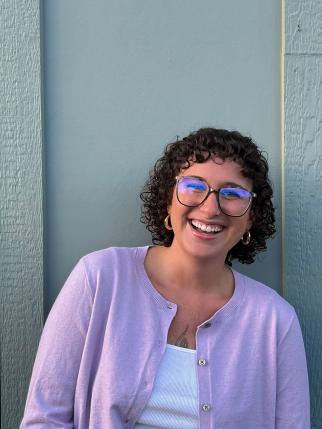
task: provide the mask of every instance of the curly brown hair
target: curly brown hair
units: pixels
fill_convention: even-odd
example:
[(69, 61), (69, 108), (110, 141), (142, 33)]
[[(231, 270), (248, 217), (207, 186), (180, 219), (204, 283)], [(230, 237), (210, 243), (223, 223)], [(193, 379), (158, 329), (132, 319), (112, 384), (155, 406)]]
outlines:
[(274, 208), (272, 202), (272, 187), (268, 175), (268, 164), (265, 156), (258, 148), (251, 138), (244, 136), (238, 132), (212, 128), (202, 128), (185, 137), (167, 145), (163, 155), (156, 163), (140, 195), (142, 202), (141, 222), (145, 223), (147, 229), (151, 232), (153, 243), (169, 247), (173, 241), (174, 233), (165, 228), (164, 222), (176, 182), (176, 177), (182, 169), (188, 168), (193, 162), (202, 163), (215, 155), (223, 160), (228, 159), (236, 162), (241, 166), (243, 175), (253, 181), (253, 190), (257, 195), (251, 206), (253, 221), (250, 231), (251, 235), (251, 241), (247, 246), (239, 242), (230, 250), (226, 258), (226, 263), (230, 264), (231, 259), (237, 259), (242, 263), (252, 263), (256, 254), (266, 249), (266, 242), (268, 238), (273, 237), (275, 230), (275, 221)]

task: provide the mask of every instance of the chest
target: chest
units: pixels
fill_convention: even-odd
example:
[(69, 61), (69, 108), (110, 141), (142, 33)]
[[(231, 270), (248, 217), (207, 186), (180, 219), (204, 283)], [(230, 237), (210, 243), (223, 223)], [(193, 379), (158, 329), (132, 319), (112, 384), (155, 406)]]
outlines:
[(192, 306), (188, 307), (178, 304), (176, 315), (172, 321), (169, 328), (167, 340), (168, 344), (172, 344), (181, 347), (192, 349), (196, 349), (196, 334), (198, 326), (199, 326), (212, 317), (224, 304), (224, 302), (215, 302), (210, 305), (201, 307), (202, 306)]
[[(221, 305), (214, 302), (208, 307), (204, 301), (197, 306), (171, 298), (172, 302), (177, 302), (177, 312), (163, 303), (163, 307), (155, 305), (150, 296), (143, 295), (138, 297), (139, 292), (129, 288), (129, 293), (120, 295), (120, 299), (112, 301), (109, 311), (109, 317), (103, 320), (102, 299), (95, 299), (93, 310), (93, 318), (101, 320), (102, 332), (99, 336), (97, 326), (90, 324), (87, 334), (86, 345), (82, 358), (75, 396), (77, 400), (77, 415), (83, 419), (88, 402), (97, 404), (98, 414), (94, 415), (92, 411), (85, 424), (76, 427), (103, 429), (107, 424), (116, 429), (125, 427), (125, 421), (129, 422), (128, 428), (133, 428), (149, 399), (162, 361), (167, 340), (171, 345), (172, 334), (189, 324), (188, 337), (188, 348), (195, 348), (196, 327), (210, 318)], [(210, 328), (198, 330), (198, 350), (195, 355), (194, 369), (197, 373), (198, 404), (211, 404), (210, 411), (200, 411), (201, 420), (200, 428), (211, 428), (211, 420), (218, 422), (217, 426), (232, 429), (242, 426), (246, 428), (259, 427), (263, 429), (275, 427), (266, 412), (261, 414), (261, 421), (254, 420), (252, 410), (267, 408), (267, 399), (276, 397), (274, 381), (276, 354), (272, 348), (278, 341), (267, 341), (265, 319), (271, 327), (271, 319), (262, 317), (258, 321), (253, 311), (241, 329), (240, 322), (241, 318), (237, 311), (232, 311), (233, 317), (220, 317)], [(254, 335), (254, 326), (263, 335)], [(121, 305), (124, 317), (119, 317)], [(112, 414), (116, 420), (110, 421)]]

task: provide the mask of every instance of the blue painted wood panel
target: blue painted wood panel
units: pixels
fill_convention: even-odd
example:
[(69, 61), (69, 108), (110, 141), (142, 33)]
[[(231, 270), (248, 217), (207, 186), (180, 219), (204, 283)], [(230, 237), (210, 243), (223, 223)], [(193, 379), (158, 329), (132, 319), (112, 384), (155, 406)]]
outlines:
[(310, 380), (312, 429), (320, 429), (322, 425), (322, 391), (321, 387), (322, 373), (322, 311), (322, 197), (322, 29), (322, 2), (310, 0), (305, 2), (292, 0), (286, 2), (285, 22), (286, 26), (285, 39), (286, 46), (285, 59), (285, 198), (285, 229), (284, 233), (285, 249), (285, 296), (295, 306), (302, 326), (307, 354)]
[(23, 411), (26, 395), (43, 320), (43, 253), (42, 178), (41, 86), (40, 53), (40, 30), (39, 1), (27, 2), (20, 0), (0, 2), (0, 159), (0, 338), (0, 370), (1, 390), (0, 407), (1, 429), (17, 428)]

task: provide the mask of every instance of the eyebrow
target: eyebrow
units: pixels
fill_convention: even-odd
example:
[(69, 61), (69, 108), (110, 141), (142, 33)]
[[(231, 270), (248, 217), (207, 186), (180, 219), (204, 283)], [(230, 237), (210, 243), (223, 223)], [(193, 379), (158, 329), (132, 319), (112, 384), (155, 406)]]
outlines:
[(241, 185), (234, 182), (229, 182), (225, 183), (225, 186), (238, 187), (242, 188), (243, 189), (247, 190), (246, 188)]
[[(241, 188), (248, 191), (248, 192), (252, 192), (243, 186), (237, 183), (233, 182), (225, 182), (223, 186), (220, 186), (220, 188), (227, 187), (225, 186), (236, 187)], [(205, 178), (204, 178), (200, 176), (192, 175), (188, 175), (190, 176), (178, 176), (180, 177), (184, 177), (188, 178), (189, 177), (199, 179), (205, 182), (210, 186)]]

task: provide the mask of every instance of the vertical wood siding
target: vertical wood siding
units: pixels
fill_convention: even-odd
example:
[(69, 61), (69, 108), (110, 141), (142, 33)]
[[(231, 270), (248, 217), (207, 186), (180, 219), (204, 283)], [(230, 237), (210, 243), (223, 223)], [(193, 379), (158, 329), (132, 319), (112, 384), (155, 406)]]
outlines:
[(0, 273), (1, 379), (1, 429), (12, 429), (18, 427), (24, 403), (32, 365), (42, 324), (43, 305), (42, 294), (43, 279), (42, 230), (42, 152), (41, 129), (39, 1), (4, 0), (0, 2), (0, 22), (1, 28), (0, 51), (0, 185)]
[(320, 429), (322, 425), (322, 362), (321, 358), (322, 340), (322, 217), (322, 51), (322, 2), (318, 0), (305, 1), (301, 0), (286, 0), (285, 7), (285, 130), (285, 174), (285, 229), (284, 233), (285, 239), (285, 297), (296, 307), (302, 326), (307, 353), (310, 378), (312, 429)]

